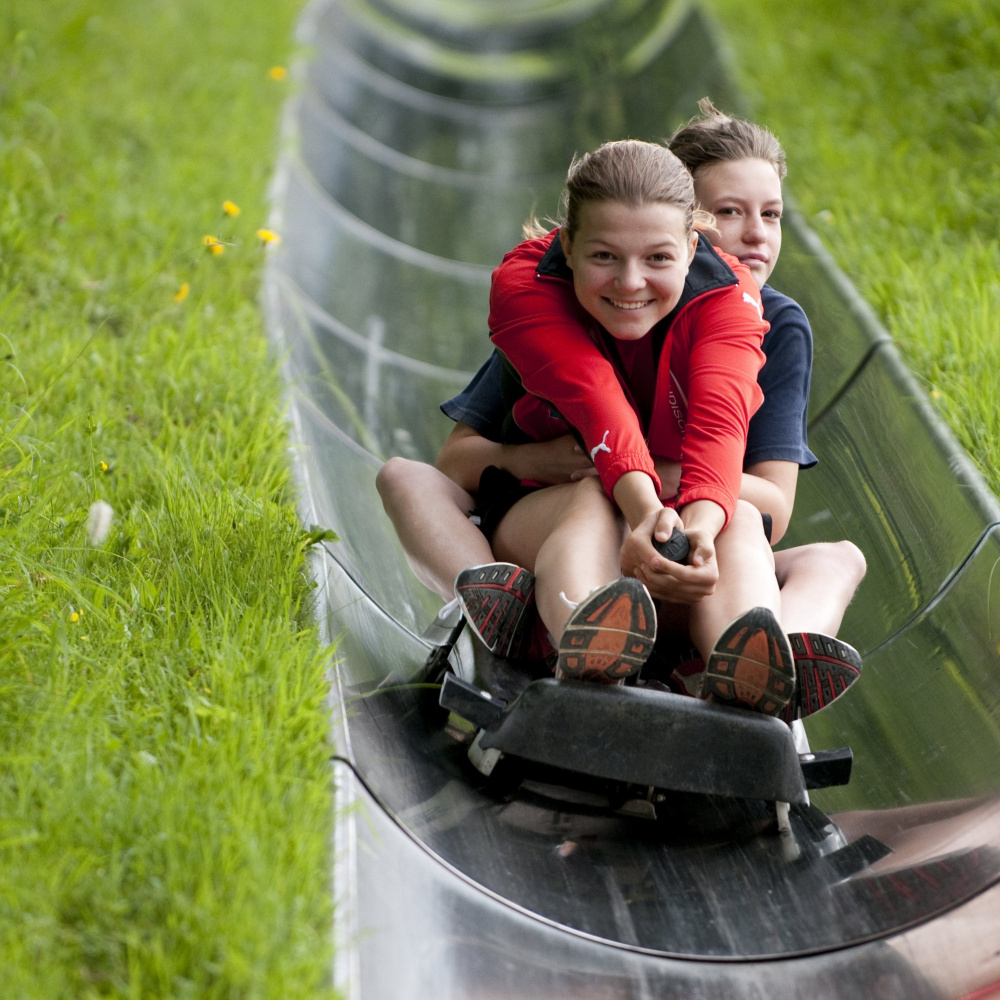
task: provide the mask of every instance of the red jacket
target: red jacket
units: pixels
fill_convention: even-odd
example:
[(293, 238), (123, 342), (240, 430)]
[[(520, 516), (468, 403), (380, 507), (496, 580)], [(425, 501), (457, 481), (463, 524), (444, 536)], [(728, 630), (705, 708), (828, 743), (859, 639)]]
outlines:
[(614, 340), (578, 303), (556, 230), (540, 239), (526, 241), (507, 254), (492, 276), (489, 325), (493, 342), (515, 371), (522, 388), (510, 414), (526, 440), (545, 440), (574, 430), (591, 456), (609, 496), (621, 475), (636, 470), (648, 473), (660, 490), (651, 456), (682, 462), (681, 488), (673, 503), (679, 507), (701, 498), (717, 502), (730, 518), (739, 493), (748, 421), (763, 399), (755, 378), (765, 358), (759, 347), (769, 325), (763, 320), (759, 291), (747, 268), (701, 238), (678, 306), (649, 333), (657, 374), (651, 408), (638, 405)]

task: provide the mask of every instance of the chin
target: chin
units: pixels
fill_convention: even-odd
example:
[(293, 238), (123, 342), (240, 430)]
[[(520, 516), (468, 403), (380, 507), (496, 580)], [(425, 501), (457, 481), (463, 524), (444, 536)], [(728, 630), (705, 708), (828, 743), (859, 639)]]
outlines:
[(640, 329), (630, 328), (612, 328), (606, 327), (609, 333), (614, 339), (626, 341), (633, 341), (641, 339), (651, 330), (652, 326), (644, 326)]

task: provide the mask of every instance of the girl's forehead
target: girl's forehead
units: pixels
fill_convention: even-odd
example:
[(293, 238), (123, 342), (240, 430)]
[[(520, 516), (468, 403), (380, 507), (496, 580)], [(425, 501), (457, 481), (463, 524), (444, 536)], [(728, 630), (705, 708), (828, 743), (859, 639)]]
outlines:
[(706, 201), (706, 193), (711, 197), (743, 195), (781, 199), (781, 181), (775, 164), (763, 159), (747, 158), (738, 160), (720, 161), (706, 165), (698, 169), (694, 177), (695, 191), (701, 201)]
[(603, 240), (611, 242), (638, 242), (659, 239), (683, 240), (687, 232), (687, 217), (685, 212), (676, 205), (656, 202), (639, 205), (631, 205), (617, 201), (590, 201), (584, 203), (580, 208), (578, 237), (587, 240)]

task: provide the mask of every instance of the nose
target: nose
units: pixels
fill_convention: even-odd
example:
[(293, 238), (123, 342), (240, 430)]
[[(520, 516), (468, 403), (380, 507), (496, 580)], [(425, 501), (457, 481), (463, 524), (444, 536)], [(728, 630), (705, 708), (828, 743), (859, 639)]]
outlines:
[(621, 262), (617, 276), (617, 284), (624, 291), (637, 291), (644, 287), (645, 281), (640, 261), (626, 259)]
[(745, 216), (743, 231), (743, 241), (754, 246), (766, 242), (766, 232), (763, 221), (758, 214), (754, 213)]

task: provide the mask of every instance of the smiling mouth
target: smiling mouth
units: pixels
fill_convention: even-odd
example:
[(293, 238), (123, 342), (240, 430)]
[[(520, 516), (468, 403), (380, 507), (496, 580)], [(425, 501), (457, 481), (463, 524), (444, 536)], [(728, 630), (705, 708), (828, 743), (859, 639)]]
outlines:
[(632, 301), (624, 301), (608, 298), (607, 301), (616, 308), (627, 311), (636, 311), (650, 304), (652, 300)]

